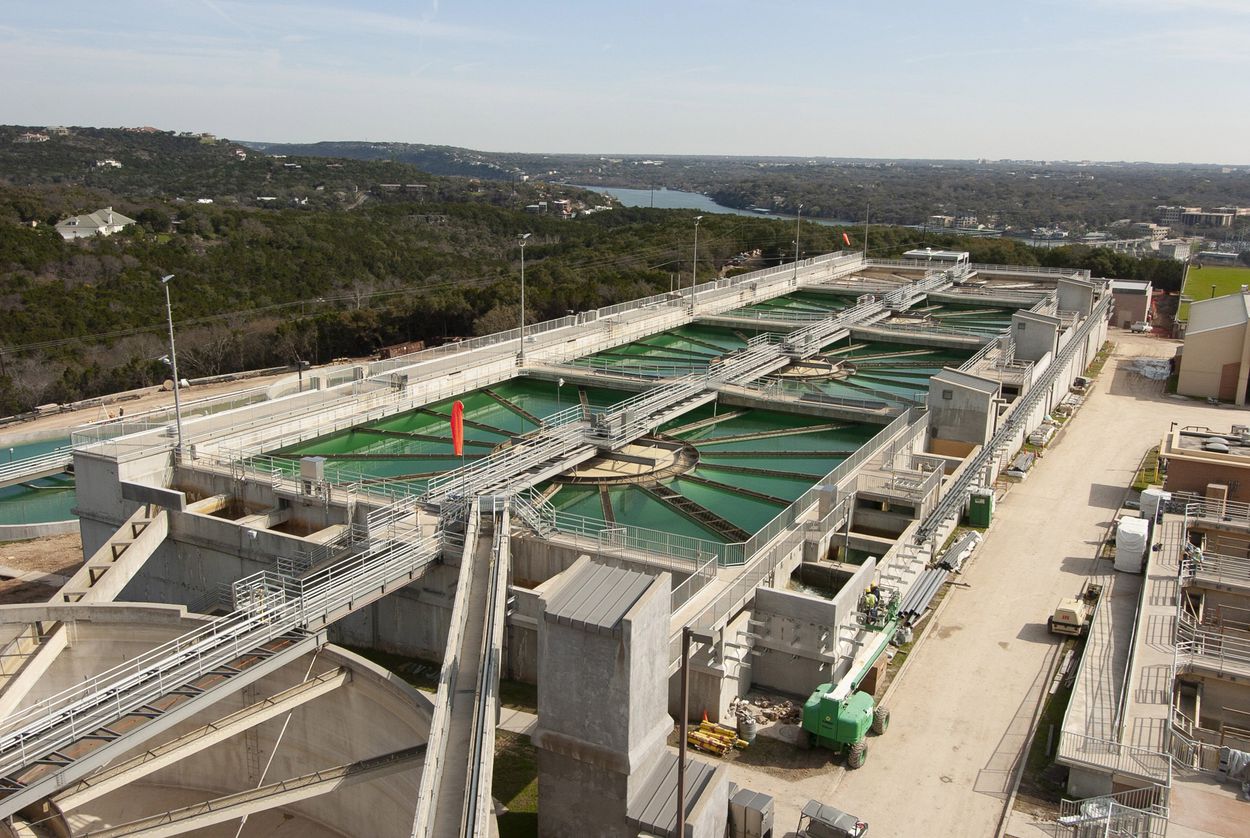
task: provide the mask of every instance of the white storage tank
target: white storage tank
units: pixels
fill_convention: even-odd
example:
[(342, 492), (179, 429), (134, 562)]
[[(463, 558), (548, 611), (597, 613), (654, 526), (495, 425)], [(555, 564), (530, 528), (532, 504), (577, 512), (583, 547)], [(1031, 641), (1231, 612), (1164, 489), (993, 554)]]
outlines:
[(1160, 513), (1171, 496), (1171, 492), (1165, 492), (1162, 488), (1151, 486), (1142, 491), (1140, 497), (1140, 504), (1141, 518), (1158, 521)]
[(1149, 521), (1144, 518), (1123, 517), (1119, 522), (1116, 535), (1116, 551), (1114, 563), (1114, 570), (1135, 573), (1141, 573), (1149, 536)]

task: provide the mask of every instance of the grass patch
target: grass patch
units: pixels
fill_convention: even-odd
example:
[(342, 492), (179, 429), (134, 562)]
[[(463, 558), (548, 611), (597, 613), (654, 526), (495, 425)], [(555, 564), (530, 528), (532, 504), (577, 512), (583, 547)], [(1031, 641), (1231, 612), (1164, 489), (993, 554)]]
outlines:
[(1162, 485), (1163, 481), (1160, 471), (1159, 452), (1159, 447), (1155, 446), (1147, 452), (1130, 487), (1135, 491), (1140, 492), (1151, 486)]
[(499, 838), (536, 838), (538, 834), (538, 780), (535, 748), (527, 736), (500, 731), (496, 735), (496, 753), (492, 777), (492, 795), (509, 810), (498, 818)]
[[(1064, 683), (1054, 696), (1048, 696), (1029, 749), (1019, 788), (1019, 797), (1030, 803), (1057, 807), (1065, 793), (1065, 772), (1055, 769), (1053, 757), (1058, 745), (1062, 723), (1071, 695), (1071, 687)], [(1079, 655), (1073, 665), (1079, 660)]]
[[(1188, 297), (1196, 301), (1208, 299), (1214, 296), (1222, 296), (1238, 292), (1242, 284), (1250, 285), (1250, 268), (1242, 267), (1208, 266), (1202, 267), (1195, 265), (1189, 269), (1187, 280), (1182, 291), (1182, 297)], [(1189, 302), (1181, 302), (1175, 319), (1182, 321), (1187, 320)], [(1214, 295), (1211, 286), (1215, 286)]]
[[(437, 692), (441, 663), (371, 649), (347, 647), (353, 652), (392, 671), (411, 685), (426, 692)], [(505, 679), (500, 681), (500, 701), (503, 706), (536, 714), (538, 705), (536, 685)]]
[(1084, 372), (1084, 377), (1092, 379), (1097, 377), (1101, 372), (1113, 352), (1115, 348), (1115, 343), (1111, 341), (1106, 341), (1090, 363)]

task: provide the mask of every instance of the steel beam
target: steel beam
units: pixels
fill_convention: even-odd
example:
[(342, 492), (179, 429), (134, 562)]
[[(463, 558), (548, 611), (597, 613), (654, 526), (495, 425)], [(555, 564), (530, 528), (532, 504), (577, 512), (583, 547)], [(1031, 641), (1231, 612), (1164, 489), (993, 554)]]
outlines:
[(73, 810), (103, 795), (165, 767), (337, 689), (350, 680), (350, 673), (345, 667), (328, 671), (155, 747), (131, 759), (94, 774), (58, 795), (54, 801), (64, 811)]

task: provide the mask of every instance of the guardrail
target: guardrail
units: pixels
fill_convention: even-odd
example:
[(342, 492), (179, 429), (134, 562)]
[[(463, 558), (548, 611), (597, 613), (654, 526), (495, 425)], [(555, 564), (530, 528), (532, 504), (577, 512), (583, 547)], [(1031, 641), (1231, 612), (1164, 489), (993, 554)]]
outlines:
[(1092, 273), (1086, 269), (1073, 269), (1039, 266), (1017, 266), (993, 264), (971, 263), (970, 270), (977, 272), (1012, 273), (1036, 274), (1051, 276), (1076, 277), (1088, 279)]
[(1171, 786), (1171, 758), (1169, 754), (1084, 735), (1071, 731), (1063, 730), (1060, 735), (1058, 754), (1063, 758), (1115, 772), (1125, 773)]
[(1013, 347), (1012, 339), (1009, 335), (999, 337), (989, 341), (957, 368), (961, 371), (969, 371), (986, 358), (997, 348), (1005, 347), (1004, 351), (1000, 352), (1000, 356), (1010, 354)]
[[(77, 448), (108, 440), (134, 432), (133, 427), (144, 430), (163, 426), (176, 421), (175, 408), (171, 405), (85, 424), (71, 429), (71, 448)], [(267, 400), (267, 387), (259, 387), (228, 394), (183, 402), (181, 410), (184, 419), (210, 415), (246, 406)]]
[(1250, 559), (1234, 557), (1204, 551), (1184, 558), (1181, 563), (1180, 574), (1182, 580), (1190, 580), (1200, 575), (1206, 579), (1216, 583), (1229, 583), (1250, 584)]
[(494, 764), (495, 725), (501, 669), (500, 653), (503, 642), (509, 571), (508, 553), (509, 521), (507, 508), (496, 509), (495, 526), (491, 558), (493, 564), (481, 641), (475, 703), (470, 734), (467, 787), (464, 804), (461, 835), (476, 837), (493, 835), (495, 822), (493, 814), (490, 774)]
[(1241, 502), (1206, 499), (1190, 493), (1174, 493), (1171, 507), (1182, 506), (1184, 514), (1191, 518), (1250, 523), (1250, 504)]
[(1181, 612), (1176, 621), (1174, 634), (1177, 665), (1184, 663), (1198, 664), (1221, 673), (1228, 672), (1243, 676), (1250, 671), (1250, 640), (1226, 630), (1210, 628), (1197, 623), (1188, 614)]
[[(427, 751), (417, 796), (424, 803), (417, 807), (412, 836), (423, 838), (431, 834), (438, 807), (439, 788), (444, 779), (443, 775), (454, 704), (457, 699), (455, 688), (460, 670), (467, 601), (472, 563), (471, 553), (480, 534), (480, 514), (476, 504), (469, 504), (464, 534), (457, 540), (463, 552), (451, 622), (449, 626), (445, 657), (440, 671), (436, 694), (444, 700), (436, 702), (427, 739)], [(446, 778), (454, 782), (457, 778)]]
[(756, 320), (764, 320), (786, 322), (807, 323), (820, 321), (837, 314), (839, 310), (833, 309), (823, 313), (817, 312), (804, 312), (780, 309), (765, 311), (757, 309), (734, 309), (717, 316)]
[(670, 599), (671, 607), (671, 612), (675, 612), (695, 595), (700, 590), (715, 578), (717, 570), (717, 559), (716, 555), (711, 555), (699, 564), (690, 575), (672, 590)]
[(73, 462), (73, 446), (64, 446), (38, 456), (13, 461), (0, 466), (0, 485), (7, 483), (18, 482), (25, 475), (31, 475), (45, 473), (52, 469), (58, 468), (67, 469)]
[(837, 396), (810, 388), (820, 385), (813, 383), (806, 383), (781, 377), (763, 379), (763, 383), (745, 383), (735, 385), (756, 392), (763, 398), (790, 398), (795, 400), (876, 411), (888, 408), (917, 404), (916, 400), (896, 394), (879, 391), (873, 388), (855, 386), (855, 390), (877, 398), (859, 398), (847, 396)]
[(1136, 838), (1163, 838), (1167, 832), (1169, 788), (1153, 784), (1146, 787), (1079, 800), (1061, 800), (1057, 826), (1072, 830), (1071, 835), (1092, 838), (1096, 834), (1107, 836), (1132, 836)]
[(987, 328), (980, 330), (941, 325), (925, 326), (898, 323), (887, 320), (874, 323), (850, 327), (854, 328), (867, 328), (911, 334), (962, 337), (971, 337), (993, 341), (1003, 330)]

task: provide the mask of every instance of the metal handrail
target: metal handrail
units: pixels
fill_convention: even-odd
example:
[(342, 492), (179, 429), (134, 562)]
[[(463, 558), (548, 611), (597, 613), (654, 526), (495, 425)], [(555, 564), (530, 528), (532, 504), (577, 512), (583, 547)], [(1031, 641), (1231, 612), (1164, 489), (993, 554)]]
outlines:
[(95, 675), (74, 686), (33, 703), (0, 722), (0, 776), (6, 776), (35, 760), (216, 669), (223, 664), (290, 632), (303, 630), (314, 622), (334, 620), (333, 613), (366, 592), (375, 591), (384, 580), (401, 576), (435, 560), (441, 549), (441, 538), (422, 542), (419, 532), (413, 529), (407, 540), (378, 543), (359, 556), (349, 557), (303, 580), (294, 580), (266, 570), (235, 583), (236, 604), (242, 597), (247, 606)]
[(1190, 556), (1182, 559), (1180, 573), (1181, 579), (1192, 579), (1200, 575), (1207, 577), (1217, 582), (1231, 581), (1245, 583), (1250, 583), (1250, 559), (1235, 557), (1204, 551), (1199, 555)]
[(1200, 657), (1223, 672), (1228, 664), (1234, 664), (1250, 670), (1250, 638), (1240, 637), (1226, 630), (1219, 630), (1204, 626), (1182, 611), (1176, 620), (1174, 636), (1177, 659)]
[(1172, 767), (1170, 754), (1090, 736), (1064, 729), (1060, 734), (1058, 754), (1065, 760), (1076, 761), (1157, 781), (1170, 785)]
[(37, 456), (13, 461), (0, 467), (0, 482), (10, 482), (28, 475), (59, 467), (67, 468), (73, 463), (73, 446), (63, 446)]

